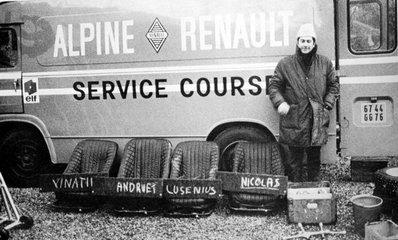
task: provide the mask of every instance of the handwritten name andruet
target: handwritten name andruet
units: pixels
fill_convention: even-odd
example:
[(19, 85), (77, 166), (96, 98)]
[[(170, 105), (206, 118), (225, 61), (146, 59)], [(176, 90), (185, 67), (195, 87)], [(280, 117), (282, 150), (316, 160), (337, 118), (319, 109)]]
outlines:
[(94, 194), (106, 196), (118, 196), (137, 197), (141, 197), (158, 198), (162, 197), (163, 191), (163, 180), (154, 178), (150, 179), (142, 178), (144, 179), (134, 178), (97, 178), (94, 182)]
[(116, 192), (119, 193), (128, 193), (147, 194), (157, 194), (157, 186), (158, 182), (130, 182), (126, 181), (122, 182), (123, 181), (118, 181), (116, 184)]

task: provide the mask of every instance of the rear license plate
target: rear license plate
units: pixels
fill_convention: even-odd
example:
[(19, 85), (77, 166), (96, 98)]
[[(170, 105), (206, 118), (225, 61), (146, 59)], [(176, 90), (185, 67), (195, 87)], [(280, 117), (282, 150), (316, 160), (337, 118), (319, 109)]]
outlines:
[(362, 103), (361, 106), (361, 123), (370, 123), (368, 124), (375, 123), (384, 123), (387, 121), (386, 110), (386, 105), (385, 101), (380, 103)]

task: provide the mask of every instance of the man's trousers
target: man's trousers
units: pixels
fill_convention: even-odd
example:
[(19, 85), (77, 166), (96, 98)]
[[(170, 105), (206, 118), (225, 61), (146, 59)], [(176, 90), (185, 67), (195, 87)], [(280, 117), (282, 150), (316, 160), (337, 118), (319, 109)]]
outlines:
[[(284, 144), (280, 144), (281, 154), (286, 173), (288, 177), (289, 181), (295, 182), (310, 181), (320, 181), (320, 152), (321, 148), (320, 146), (304, 147), (299, 147), (289, 146)], [(307, 171), (305, 175), (304, 168), (304, 163), (305, 155), (307, 158)], [(307, 177), (307, 179), (304, 178)]]

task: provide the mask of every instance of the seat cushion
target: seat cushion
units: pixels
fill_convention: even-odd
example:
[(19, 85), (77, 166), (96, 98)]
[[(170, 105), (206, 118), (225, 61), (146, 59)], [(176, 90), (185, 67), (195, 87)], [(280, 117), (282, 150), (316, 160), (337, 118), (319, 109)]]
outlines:
[(109, 173), (114, 162), (118, 147), (116, 143), (111, 141), (99, 140), (84, 140), (79, 142), (75, 148), (66, 169), (65, 168), (64, 174), (89, 173)]
[(169, 141), (162, 139), (132, 139), (126, 144), (122, 158), (121, 163), (117, 177), (122, 178), (168, 178), (170, 165), (171, 149), (171, 144)]

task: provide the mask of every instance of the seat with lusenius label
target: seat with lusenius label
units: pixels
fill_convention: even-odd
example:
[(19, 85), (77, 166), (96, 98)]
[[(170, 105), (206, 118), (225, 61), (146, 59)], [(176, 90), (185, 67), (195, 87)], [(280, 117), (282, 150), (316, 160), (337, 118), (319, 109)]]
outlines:
[[(117, 153), (118, 146), (115, 142), (103, 140), (83, 140), (77, 144), (70, 158), (70, 160), (63, 174), (64, 175), (74, 175), (78, 177), (81, 174), (96, 174), (104, 176), (109, 176)], [(73, 210), (83, 211), (96, 209), (100, 199), (94, 196), (89, 192), (75, 192), (72, 191), (68, 192), (55, 192), (56, 197), (56, 201), (52, 206), (58, 209)]]
[[(241, 142), (235, 147), (233, 161), (233, 172), (244, 173), (278, 175), (284, 175), (284, 170), (279, 150), (279, 145), (275, 142), (264, 143), (260, 142)], [(236, 210), (254, 210), (265, 211), (272, 210), (278, 202), (279, 198), (278, 196), (267, 194), (229, 192), (229, 198), (230, 208)]]
[[(215, 142), (197, 141), (188, 141), (186, 142), (182, 142), (177, 145), (173, 153), (171, 161), (171, 166), (170, 179), (203, 180), (216, 180), (216, 172), (218, 168), (219, 154), (219, 150), (218, 146)], [(193, 198), (173, 198), (171, 199), (167, 199), (168, 203), (166, 214), (170, 216), (177, 216), (181, 215), (190, 216), (206, 216), (211, 214), (217, 202), (217, 199)]]
[[(168, 178), (170, 170), (170, 159), (172, 150), (170, 141), (163, 139), (132, 139), (125, 146), (117, 178), (151, 179), (161, 179)], [(143, 213), (145, 214), (158, 212), (162, 206), (162, 199), (143, 197), (120, 196), (112, 198), (113, 208), (116, 213)]]

